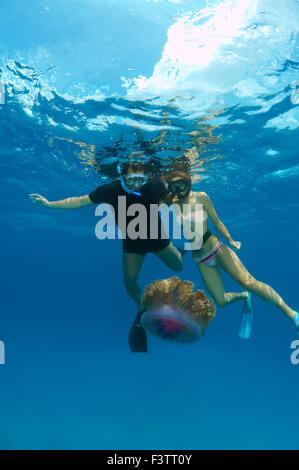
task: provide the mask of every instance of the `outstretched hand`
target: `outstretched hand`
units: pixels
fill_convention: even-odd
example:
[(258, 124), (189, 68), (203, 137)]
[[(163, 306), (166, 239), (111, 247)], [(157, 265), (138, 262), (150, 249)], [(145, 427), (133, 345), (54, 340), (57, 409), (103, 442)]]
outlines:
[(33, 202), (39, 204), (43, 206), (48, 207), (50, 206), (50, 203), (46, 198), (39, 194), (30, 194), (29, 196), (32, 201)]
[(237, 241), (234, 241), (230, 242), (231, 247), (237, 251), (239, 251), (241, 248), (242, 243)]

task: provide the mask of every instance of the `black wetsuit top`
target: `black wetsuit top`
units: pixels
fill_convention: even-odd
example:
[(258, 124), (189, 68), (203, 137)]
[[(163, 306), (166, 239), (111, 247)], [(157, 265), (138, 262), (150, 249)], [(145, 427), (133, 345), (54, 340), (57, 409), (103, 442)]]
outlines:
[[(127, 237), (123, 239), (123, 251), (127, 253), (132, 253), (144, 255), (149, 252), (156, 252), (162, 250), (168, 246), (170, 242), (169, 238), (167, 238), (163, 229), (160, 217), (157, 218), (158, 222), (157, 239), (150, 239), (150, 204), (158, 204), (165, 196), (167, 192), (164, 186), (161, 182), (149, 182), (141, 189), (142, 196), (131, 194), (129, 194), (123, 189), (119, 180), (116, 180), (111, 183), (100, 186), (89, 194), (90, 199), (94, 204), (107, 203), (113, 207), (117, 223), (119, 215), (118, 212), (118, 196), (126, 196), (126, 209), (133, 204), (142, 204), (145, 208), (147, 212), (147, 228), (146, 239), (136, 238), (138, 239), (133, 240)], [(126, 216), (126, 226), (138, 215), (138, 211), (134, 216)]]

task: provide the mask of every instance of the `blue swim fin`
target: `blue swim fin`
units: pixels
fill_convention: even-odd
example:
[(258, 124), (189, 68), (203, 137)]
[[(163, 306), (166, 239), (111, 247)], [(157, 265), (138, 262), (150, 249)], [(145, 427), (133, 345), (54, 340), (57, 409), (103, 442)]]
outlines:
[(244, 306), (241, 315), (241, 317), (239, 335), (240, 338), (247, 339), (250, 337), (252, 329), (253, 317), (253, 313), (251, 299), (251, 294), (252, 293), (248, 292), (248, 300), (244, 302)]
[(295, 311), (294, 310), (295, 314), (294, 317), (291, 319), (294, 324), (298, 334), (299, 334), (299, 313)]

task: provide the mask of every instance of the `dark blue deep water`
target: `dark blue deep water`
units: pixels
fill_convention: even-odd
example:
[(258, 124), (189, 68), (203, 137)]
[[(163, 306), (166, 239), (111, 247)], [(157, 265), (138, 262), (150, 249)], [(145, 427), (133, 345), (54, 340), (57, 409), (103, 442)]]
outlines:
[[(90, 1), (29, 0), (2, 2), (0, 20), (0, 67), (1, 93), (0, 118), (1, 286), (0, 339), (5, 345), (6, 364), (0, 366), (0, 449), (299, 449), (299, 364), (292, 364), (290, 343), (298, 338), (294, 327), (281, 311), (253, 296), (254, 326), (252, 337), (245, 341), (238, 337), (241, 303), (218, 309), (203, 339), (192, 345), (174, 345), (149, 336), (149, 354), (133, 355), (129, 350), (126, 335), (137, 310), (122, 286), (121, 240), (97, 240), (94, 231), (97, 220), (94, 205), (77, 211), (53, 211), (31, 203), (29, 193), (40, 193), (51, 201), (86, 194), (110, 179), (90, 165), (97, 151), (108, 164), (136, 149), (141, 138), (148, 145), (164, 133), (164, 140), (156, 145), (156, 155), (161, 159), (188, 151), (193, 161), (194, 189), (208, 192), (219, 216), (234, 238), (243, 242), (239, 257), (254, 277), (271, 285), (293, 309), (299, 309), (298, 285), (299, 183), (298, 139), (299, 69), (298, 36), (299, 5), (297, 0), (188, 1), (120, 0)], [(148, 254), (139, 279), (142, 287), (159, 278), (168, 278), (174, 274), (155, 257)], [(203, 288), (199, 273), (188, 253), (180, 277), (195, 282), (198, 288)], [(242, 289), (228, 275), (222, 274), (228, 292)]]

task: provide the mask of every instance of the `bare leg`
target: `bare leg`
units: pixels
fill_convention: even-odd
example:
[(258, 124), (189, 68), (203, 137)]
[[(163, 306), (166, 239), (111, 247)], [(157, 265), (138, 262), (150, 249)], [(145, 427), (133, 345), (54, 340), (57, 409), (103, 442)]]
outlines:
[(171, 243), (166, 248), (156, 253), (155, 254), (171, 269), (175, 271), (179, 271), (181, 270), (183, 266), (182, 255), (178, 249)]
[(139, 310), (142, 308), (141, 303), (141, 290), (137, 282), (138, 276), (144, 260), (145, 256), (133, 253), (123, 253), (123, 270), (124, 282), (127, 292), (136, 304)]
[(217, 306), (221, 307), (227, 305), (234, 302), (238, 300), (246, 300), (248, 296), (247, 292), (235, 293), (227, 293), (225, 292), (221, 276), (218, 268), (216, 267), (207, 266), (203, 264), (198, 264), (199, 269), (204, 283), (207, 289), (212, 296)]
[(266, 284), (255, 279), (247, 270), (238, 257), (235, 252), (226, 245), (222, 245), (215, 255), (216, 260), (218, 265), (235, 279), (240, 284), (249, 291), (266, 301), (277, 307), (291, 319), (294, 317), (294, 311), (287, 305), (273, 288)]

